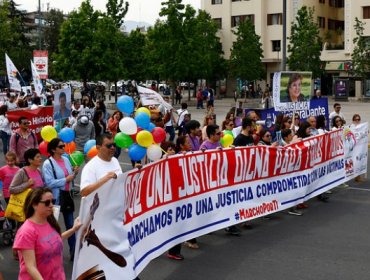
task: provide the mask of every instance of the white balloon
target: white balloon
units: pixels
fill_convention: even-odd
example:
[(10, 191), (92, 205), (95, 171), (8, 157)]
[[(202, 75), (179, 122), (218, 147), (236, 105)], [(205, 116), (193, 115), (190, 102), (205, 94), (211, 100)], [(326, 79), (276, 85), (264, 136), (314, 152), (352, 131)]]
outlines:
[(161, 159), (162, 155), (162, 151), (159, 145), (152, 144), (152, 145), (147, 148), (147, 157), (152, 161), (156, 161), (160, 159)]
[(128, 135), (132, 135), (137, 133), (137, 125), (134, 119), (129, 117), (124, 117), (119, 123), (119, 127), (121, 131), (122, 132)]

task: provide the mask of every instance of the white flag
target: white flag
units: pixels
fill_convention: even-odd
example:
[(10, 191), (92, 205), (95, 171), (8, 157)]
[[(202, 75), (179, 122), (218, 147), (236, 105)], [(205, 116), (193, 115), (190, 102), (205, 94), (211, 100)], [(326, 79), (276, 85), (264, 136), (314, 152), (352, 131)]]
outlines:
[(18, 69), (17, 71), (17, 69), (7, 54), (5, 54), (6, 62), (7, 73), (10, 86), (10, 89), (13, 89), (20, 92), (22, 90), (21, 87), (20, 82), (17, 78)]
[(160, 94), (155, 91), (144, 87), (138, 86), (137, 85), (137, 89), (140, 96), (141, 102), (143, 106), (147, 106), (161, 104), (167, 109), (170, 110), (173, 108), (170, 104), (165, 101), (164, 100)]
[(35, 90), (37, 94), (37, 96), (41, 96), (42, 91), (43, 89), (43, 85), (39, 75), (34, 64), (31, 59), (31, 66), (33, 79), (34, 85)]

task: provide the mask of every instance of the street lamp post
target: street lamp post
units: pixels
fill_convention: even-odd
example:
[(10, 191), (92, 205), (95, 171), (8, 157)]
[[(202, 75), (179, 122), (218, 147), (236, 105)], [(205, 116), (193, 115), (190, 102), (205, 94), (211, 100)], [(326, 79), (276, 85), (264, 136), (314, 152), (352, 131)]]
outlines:
[(38, 36), (39, 50), (41, 50), (41, 0), (38, 0)]

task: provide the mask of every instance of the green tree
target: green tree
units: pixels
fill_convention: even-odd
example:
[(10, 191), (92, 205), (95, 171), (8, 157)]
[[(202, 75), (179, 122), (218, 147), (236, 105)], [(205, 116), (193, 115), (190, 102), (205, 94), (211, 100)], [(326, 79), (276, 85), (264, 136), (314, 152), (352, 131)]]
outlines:
[(361, 22), (356, 16), (354, 28), (356, 32), (356, 36), (353, 40), (354, 47), (352, 55), (352, 62), (353, 72), (355, 75), (364, 79), (367, 77), (370, 71), (370, 43), (369, 39), (363, 36), (364, 28), (365, 23)]
[(113, 19), (99, 12), (94, 10), (90, 3), (90, 0), (86, 0), (81, 5), (78, 11), (71, 12), (68, 19), (62, 25), (60, 38), (58, 48), (58, 54), (55, 55), (55, 68), (63, 79), (81, 79), (85, 82), (89, 80), (103, 79), (116, 81), (122, 75), (123, 71), (121, 55), (122, 36)]
[(107, 12), (107, 16), (112, 18), (117, 27), (120, 28), (124, 22), (124, 18), (128, 11), (129, 5), (129, 3), (124, 1), (125, 0), (108, 0), (107, 5), (106, 3)]
[(125, 38), (123, 46), (124, 51), (123, 54), (123, 58), (124, 64), (126, 69), (128, 69), (125, 76), (127, 79), (140, 81), (145, 80), (147, 74), (146, 69), (145, 52), (146, 36), (138, 29), (131, 31), (129, 35)]
[(43, 14), (45, 14), (44, 37), (44, 41), (45, 47), (48, 51), (49, 52), (49, 56), (57, 52), (58, 48), (58, 43), (60, 35), (60, 30), (62, 25), (64, 21), (64, 17), (63, 12), (57, 9), (52, 9), (47, 12)]
[(4, 74), (5, 72), (5, 54), (6, 52), (20, 71), (24, 68), (29, 68), (29, 62), (32, 57), (32, 51), (30, 47), (30, 43), (29, 39), (25, 36), (26, 32), (25, 27), (23, 23), (24, 14), (18, 9), (16, 4), (12, 1), (2, 1), (0, 4), (0, 32), (1, 36), (0, 45), (0, 54), (1, 52), (0, 61), (1, 65), (4, 65)]
[(230, 71), (232, 75), (239, 78), (243, 80), (252, 81), (263, 78), (265, 73), (261, 59), (263, 58), (263, 54), (262, 45), (260, 41), (260, 37), (256, 34), (254, 25), (249, 19), (240, 23), (236, 31), (232, 32), (237, 36), (236, 40), (233, 44), (231, 51), (230, 60)]
[(295, 20), (292, 24), (291, 31), (291, 35), (289, 39), (288, 50), (289, 56), (287, 59), (287, 64), (289, 65), (289, 69), (295, 71), (310, 71), (313, 73), (313, 77), (320, 77), (324, 68), (320, 59), (322, 44), (317, 23), (313, 19), (314, 9), (303, 6), (298, 12)]

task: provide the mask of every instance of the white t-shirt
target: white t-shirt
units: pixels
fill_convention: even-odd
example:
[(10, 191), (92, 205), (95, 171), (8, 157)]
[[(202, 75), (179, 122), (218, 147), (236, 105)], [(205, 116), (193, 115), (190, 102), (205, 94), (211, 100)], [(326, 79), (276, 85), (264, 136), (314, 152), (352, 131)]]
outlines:
[(182, 110), (184, 109), (178, 109), (177, 111), (178, 117), (179, 115), (178, 122), (177, 124), (180, 125), (181, 125), (181, 124), (183, 121), (186, 114), (190, 114), (189, 113), (187, 109)]
[[(121, 167), (117, 159), (113, 157), (110, 162), (102, 160), (99, 156), (96, 156), (88, 162), (84, 167), (82, 171), (80, 189), (82, 190), (87, 186), (92, 184), (96, 182), (101, 178), (105, 176), (109, 172), (114, 172), (118, 175), (122, 173)], [(114, 179), (110, 179), (106, 184), (114, 184)]]

